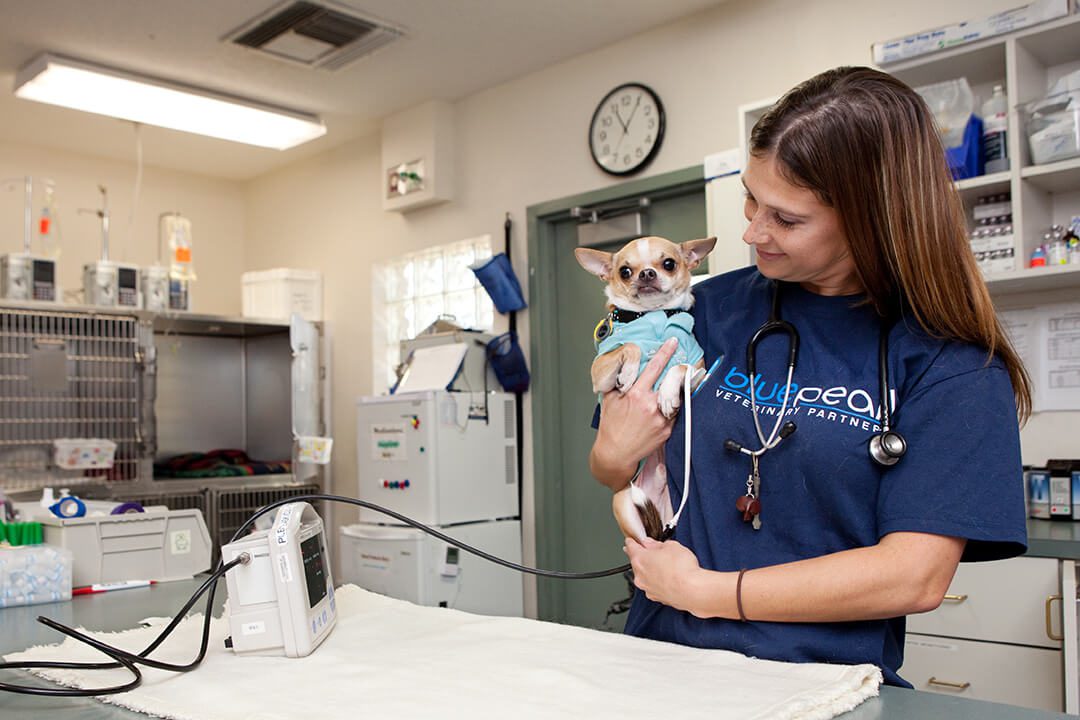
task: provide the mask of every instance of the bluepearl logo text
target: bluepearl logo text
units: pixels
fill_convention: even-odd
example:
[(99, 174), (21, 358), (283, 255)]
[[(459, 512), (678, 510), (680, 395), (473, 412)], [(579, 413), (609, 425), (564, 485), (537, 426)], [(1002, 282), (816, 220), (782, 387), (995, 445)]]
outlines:
[[(847, 425), (874, 432), (880, 431), (881, 407), (875, 404), (873, 394), (861, 388), (852, 390), (844, 386), (824, 387), (802, 387), (792, 381), (790, 388), (791, 395), (784, 412), (785, 416), (802, 416)], [(722, 400), (739, 403), (747, 408), (751, 408), (749, 375), (739, 371), (738, 366), (731, 366), (715, 391), (715, 397)], [(785, 382), (768, 381), (760, 375), (754, 375), (754, 392), (759, 414), (776, 416), (780, 411), (785, 399)], [(893, 390), (889, 406), (895, 408), (895, 394)]]

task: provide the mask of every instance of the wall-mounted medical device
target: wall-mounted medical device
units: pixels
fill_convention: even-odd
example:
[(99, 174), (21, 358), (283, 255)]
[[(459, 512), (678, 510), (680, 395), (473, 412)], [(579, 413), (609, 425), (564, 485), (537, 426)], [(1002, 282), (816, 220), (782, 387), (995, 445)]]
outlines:
[(249, 555), (249, 561), (232, 569), (226, 576), (229, 601), (229, 619), (231, 638), (225, 642), (238, 654), (279, 655), (304, 658), (326, 639), (336, 622), (336, 604), (322, 520), (308, 502), (286, 504), (278, 509), (271, 527), (222, 547), (222, 560), (228, 563), (244, 554)]
[[(58, 299), (56, 261), (52, 258), (32, 253), (33, 223), (33, 194), (34, 178), (28, 176), (23, 179), (25, 192), (23, 252), (7, 254), (0, 257), (0, 297), (7, 300), (31, 300), (53, 302)], [(45, 185), (48, 202), (43, 208), (38, 227), (43, 238), (49, 236), (52, 223), (52, 212), (53, 184), (46, 180)]]

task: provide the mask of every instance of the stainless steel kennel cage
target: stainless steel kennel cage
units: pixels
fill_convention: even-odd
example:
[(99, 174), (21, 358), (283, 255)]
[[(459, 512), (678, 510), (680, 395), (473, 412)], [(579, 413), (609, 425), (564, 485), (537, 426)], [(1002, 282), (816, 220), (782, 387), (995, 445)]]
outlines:
[[(295, 319), (290, 323), (176, 313), (162, 314), (2, 301), (0, 305), (0, 489), (17, 500), (35, 499), (45, 487), (66, 488), (85, 498), (133, 501), (176, 509), (199, 508), (214, 539), (230, 535), (239, 526), (238, 515), (252, 512), (263, 503), (294, 495), (327, 490), (325, 466), (297, 463), (296, 435), (328, 435), (322, 326)], [(155, 478), (155, 460), (174, 453), (239, 448), (256, 457), (292, 460), (288, 472), (250, 477)], [(53, 449), (57, 439), (102, 438), (116, 442), (115, 462), (110, 469), (67, 470), (56, 466)]]

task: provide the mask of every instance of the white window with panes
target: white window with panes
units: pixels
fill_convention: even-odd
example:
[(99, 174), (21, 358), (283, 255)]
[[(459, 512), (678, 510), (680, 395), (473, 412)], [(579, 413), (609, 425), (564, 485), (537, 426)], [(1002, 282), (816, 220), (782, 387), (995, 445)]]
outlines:
[(492, 302), (469, 266), (492, 255), (490, 234), (414, 252), (375, 266), (373, 272), (373, 387), (375, 394), (384, 393), (395, 383), (395, 368), (401, 362), (400, 342), (414, 337), (440, 318), (445, 318), (463, 328), (491, 331), (495, 313)]

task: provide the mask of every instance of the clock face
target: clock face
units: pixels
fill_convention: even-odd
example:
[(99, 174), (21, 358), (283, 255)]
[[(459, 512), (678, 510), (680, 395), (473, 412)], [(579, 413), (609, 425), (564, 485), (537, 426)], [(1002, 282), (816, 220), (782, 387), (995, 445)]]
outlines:
[(589, 144), (593, 159), (600, 168), (613, 175), (628, 175), (643, 169), (653, 158), (659, 150), (663, 137), (665, 126), (664, 110), (659, 98), (649, 87), (636, 83), (628, 83), (615, 88), (600, 102), (593, 115), (590, 127)]

